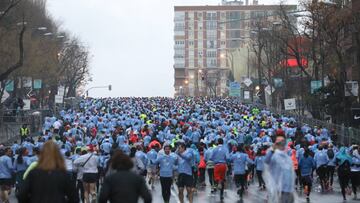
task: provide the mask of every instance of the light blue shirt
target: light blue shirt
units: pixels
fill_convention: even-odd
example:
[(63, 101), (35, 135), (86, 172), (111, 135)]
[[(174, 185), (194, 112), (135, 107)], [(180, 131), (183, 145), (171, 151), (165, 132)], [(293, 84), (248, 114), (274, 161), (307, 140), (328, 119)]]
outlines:
[(160, 169), (160, 177), (173, 177), (173, 172), (175, 168), (176, 160), (176, 158), (175, 157), (170, 155), (163, 154), (159, 156), (158, 157), (155, 162), (156, 165), (159, 165)]
[(8, 179), (12, 178), (13, 166), (12, 161), (10, 157), (6, 155), (0, 157), (0, 179)]
[(220, 146), (215, 147), (212, 152), (212, 154), (210, 158), (210, 160), (214, 162), (215, 164), (226, 163), (226, 159), (227, 160), (229, 155), (228, 154), (228, 150), (222, 145), (218, 145)]
[(328, 154), (327, 156), (327, 151), (325, 150), (320, 150), (322, 151), (318, 151), (315, 153), (314, 160), (316, 164), (316, 168), (318, 168), (323, 165), (327, 165), (329, 161)]
[(263, 156), (256, 156), (255, 160), (256, 170), (259, 171), (263, 171), (264, 169), (264, 161), (265, 157)]
[(253, 162), (246, 153), (236, 152), (236, 153), (231, 155), (230, 158), (230, 160), (233, 164), (233, 171), (234, 175), (242, 175), (246, 173), (246, 167), (248, 163), (253, 164)]
[(194, 160), (193, 154), (191, 150), (187, 149), (186, 151), (181, 154), (178, 154), (178, 172), (179, 174), (184, 173), (182, 174), (192, 175), (192, 168), (193, 158)]

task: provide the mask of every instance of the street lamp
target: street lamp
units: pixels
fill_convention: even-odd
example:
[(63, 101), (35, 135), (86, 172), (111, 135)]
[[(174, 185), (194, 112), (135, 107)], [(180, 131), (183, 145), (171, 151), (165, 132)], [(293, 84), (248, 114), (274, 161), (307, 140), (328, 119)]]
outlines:
[(186, 80), (183, 82), (187, 85), (189, 82), (190, 81)]
[(107, 88), (110, 92), (112, 89), (112, 85), (107, 85), (109, 86), (98, 86), (92, 87), (86, 90), (86, 95), (88, 98), (89, 94), (89, 90), (94, 89)]

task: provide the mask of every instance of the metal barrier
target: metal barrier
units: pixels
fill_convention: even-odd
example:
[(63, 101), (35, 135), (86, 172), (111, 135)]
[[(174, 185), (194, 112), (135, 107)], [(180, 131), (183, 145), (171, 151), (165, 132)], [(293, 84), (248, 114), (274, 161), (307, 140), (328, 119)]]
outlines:
[(15, 114), (10, 114), (8, 113), (9, 111), (0, 112), (0, 126), (0, 142), (3, 143), (7, 143), (12, 142), (18, 139), (19, 137), (19, 130), (20, 128), (23, 124), (27, 124), (31, 134), (30, 136), (35, 136), (39, 134), (40, 131), (41, 133), (43, 123), (46, 116), (51, 116), (52, 112), (48, 110), (33, 110), (29, 111), (22, 111), (14, 115)]
[(283, 109), (278, 109), (266, 106), (261, 104), (257, 104), (251, 103), (250, 105), (258, 108), (267, 110), (273, 113), (279, 114), (294, 118), (298, 124), (304, 125), (306, 124), (313, 128), (313, 127), (317, 126), (317, 127), (321, 126), (326, 128), (329, 130), (334, 129), (338, 136), (337, 143), (335, 144), (343, 145), (360, 144), (360, 129), (349, 127), (345, 127), (344, 125), (340, 125), (324, 121), (306, 117), (298, 114), (294, 112), (282, 110)]

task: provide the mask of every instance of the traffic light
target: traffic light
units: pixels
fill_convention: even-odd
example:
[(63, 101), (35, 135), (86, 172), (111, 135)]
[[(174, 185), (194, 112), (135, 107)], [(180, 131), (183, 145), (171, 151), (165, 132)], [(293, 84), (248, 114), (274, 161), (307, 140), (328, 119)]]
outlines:
[(108, 88), (110, 92), (112, 89), (112, 85), (109, 85)]

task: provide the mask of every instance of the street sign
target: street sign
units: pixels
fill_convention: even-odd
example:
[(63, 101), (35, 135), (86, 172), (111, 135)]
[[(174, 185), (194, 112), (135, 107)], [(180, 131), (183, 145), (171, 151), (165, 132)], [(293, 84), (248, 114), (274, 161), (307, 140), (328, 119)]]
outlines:
[(284, 104), (285, 110), (295, 110), (296, 108), (296, 102), (295, 98), (292, 98), (288, 99), (284, 99)]
[(23, 110), (30, 110), (31, 108), (31, 100), (30, 99), (27, 99), (23, 100), (24, 104)]
[(311, 81), (311, 94), (315, 93), (314, 92), (322, 87), (322, 81), (320, 80), (313, 80), (315, 81)]
[(248, 87), (252, 84), (252, 80), (249, 78), (247, 78), (242, 82)]
[(14, 80), (10, 80), (6, 82), (5, 89), (7, 92), (11, 92), (14, 91)]
[(3, 103), (10, 95), (5, 89), (4, 91), (1, 99), (1, 103)]
[(239, 83), (237, 82), (231, 82), (230, 85), (229, 92), (229, 96), (234, 97), (240, 97), (240, 93), (241, 87)]
[(32, 87), (32, 78), (30, 77), (27, 77), (23, 78), (23, 87), (30, 88), (28, 87)]
[(41, 89), (42, 87), (42, 80), (40, 79), (35, 79), (34, 81), (33, 88), (36, 89)]
[(275, 88), (270, 86), (269, 84), (267, 87), (266, 85), (265, 92), (270, 95), (273, 93), (274, 93), (275, 89)]
[(59, 104), (63, 103), (63, 96), (61, 95), (55, 95), (55, 103)]
[[(65, 92), (65, 87), (63, 86), (59, 86), (58, 89), (58, 95), (63, 96), (64, 96)], [(62, 102), (61, 101), (61, 103), (62, 103)]]
[(250, 91), (244, 91), (244, 99), (249, 100), (250, 98)]
[(275, 88), (281, 88), (283, 85), (283, 80), (280, 78), (273, 78)]
[(345, 88), (344, 86), (345, 90), (345, 96), (353, 96), (357, 97), (358, 95), (358, 82), (356, 81), (346, 81)]

